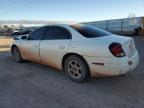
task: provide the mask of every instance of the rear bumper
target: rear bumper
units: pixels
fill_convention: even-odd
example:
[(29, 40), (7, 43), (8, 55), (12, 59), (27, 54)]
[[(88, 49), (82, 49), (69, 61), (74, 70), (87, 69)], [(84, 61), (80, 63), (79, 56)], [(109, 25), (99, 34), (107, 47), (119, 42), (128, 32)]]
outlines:
[(132, 57), (128, 58), (126, 57), (123, 61), (122, 59), (122, 63), (118, 62), (116, 65), (116, 61), (112, 63), (111, 61), (110, 63), (106, 62), (106, 63), (102, 61), (104, 64), (104, 65), (99, 64), (101, 65), (93, 64), (93, 63), (97, 61), (93, 61), (97, 58), (93, 57), (89, 59), (88, 57), (87, 60), (89, 65), (90, 71), (91, 76), (115, 76), (122, 75), (130, 71), (131, 71), (136, 68), (139, 63), (139, 57), (138, 52), (135, 52), (135, 53)]

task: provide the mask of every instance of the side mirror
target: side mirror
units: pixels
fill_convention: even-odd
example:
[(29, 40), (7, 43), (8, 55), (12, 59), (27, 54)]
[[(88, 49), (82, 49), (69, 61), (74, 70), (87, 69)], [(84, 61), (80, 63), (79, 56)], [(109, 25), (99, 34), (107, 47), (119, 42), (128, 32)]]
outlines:
[(26, 36), (22, 36), (21, 39), (23, 40), (27, 40), (29, 38)]

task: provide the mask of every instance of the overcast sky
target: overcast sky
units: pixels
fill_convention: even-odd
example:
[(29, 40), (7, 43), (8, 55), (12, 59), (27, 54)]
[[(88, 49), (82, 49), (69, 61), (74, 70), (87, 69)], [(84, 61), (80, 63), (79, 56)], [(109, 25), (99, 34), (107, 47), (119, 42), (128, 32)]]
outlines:
[(0, 20), (40, 20), (59, 21), (78, 21), (76, 22), (87, 21), (104, 20), (108, 19), (125, 18), (129, 16), (129, 14), (133, 13), (137, 16), (144, 16), (144, 0), (0, 0)]

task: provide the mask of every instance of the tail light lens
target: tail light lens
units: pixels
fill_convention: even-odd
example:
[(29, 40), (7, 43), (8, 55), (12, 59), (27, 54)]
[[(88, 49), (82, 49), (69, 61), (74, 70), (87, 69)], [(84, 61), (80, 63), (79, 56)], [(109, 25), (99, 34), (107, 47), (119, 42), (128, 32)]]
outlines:
[(118, 57), (122, 57), (126, 56), (124, 51), (120, 43), (113, 42), (115, 43), (112, 43), (109, 47), (110, 52), (115, 56)]

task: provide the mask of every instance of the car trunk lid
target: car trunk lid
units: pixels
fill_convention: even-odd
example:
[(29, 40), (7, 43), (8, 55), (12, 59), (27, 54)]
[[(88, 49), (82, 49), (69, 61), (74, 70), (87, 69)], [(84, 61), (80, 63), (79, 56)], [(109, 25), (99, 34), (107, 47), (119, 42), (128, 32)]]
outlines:
[(110, 35), (108, 36), (98, 37), (94, 39), (92, 39), (96, 42), (104, 43), (108, 45), (108, 46), (113, 43), (115, 42), (120, 43), (127, 57), (131, 57), (135, 52), (136, 51), (134, 39), (129, 37), (114, 35)]

